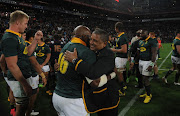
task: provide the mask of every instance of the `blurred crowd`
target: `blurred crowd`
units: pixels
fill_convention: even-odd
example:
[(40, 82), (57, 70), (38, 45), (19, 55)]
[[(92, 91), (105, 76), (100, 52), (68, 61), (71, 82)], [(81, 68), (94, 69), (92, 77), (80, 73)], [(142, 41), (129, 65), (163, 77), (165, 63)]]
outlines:
[[(36, 29), (36, 30), (40, 29), (43, 31), (44, 35), (44, 39), (52, 39), (53, 35), (58, 34), (63, 40), (66, 44), (70, 39), (74, 28), (75, 27), (79, 25), (85, 25), (91, 29), (92, 31), (96, 28), (100, 28), (105, 30), (110, 34), (115, 37), (116, 36), (114, 30), (114, 25), (116, 21), (108, 20), (104, 18), (101, 18), (97, 17), (97, 18), (89, 16), (82, 16), (65, 13), (56, 12), (52, 12), (47, 10), (37, 9), (31, 8), (25, 9), (25, 8), (21, 6), (16, 7), (18, 6), (6, 5), (0, 4), (1, 8), (0, 15), (0, 36), (1, 34), (1, 37), (5, 30), (9, 27), (8, 22), (9, 14), (13, 11), (18, 9), (23, 10), (31, 17), (29, 22), (28, 29)], [(156, 33), (156, 36), (160, 37), (163, 43), (166, 42), (170, 42), (174, 39), (176, 30), (180, 27), (180, 23), (177, 21), (172, 21), (146, 22), (131, 22), (125, 21), (124, 23), (126, 31), (129, 41), (134, 37), (137, 30), (145, 28)]]

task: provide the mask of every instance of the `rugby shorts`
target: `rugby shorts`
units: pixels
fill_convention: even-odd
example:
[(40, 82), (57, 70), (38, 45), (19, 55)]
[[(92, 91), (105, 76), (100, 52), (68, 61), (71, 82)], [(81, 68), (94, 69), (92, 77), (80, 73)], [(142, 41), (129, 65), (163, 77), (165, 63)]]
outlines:
[(50, 69), (49, 65), (46, 65), (42, 67), (42, 71), (45, 72), (49, 72), (50, 70)]
[(88, 114), (87, 111), (85, 109), (84, 102), (83, 104), (83, 99), (81, 98), (67, 98), (60, 96), (55, 93), (53, 93), (53, 95), (52, 99), (53, 105), (57, 112), (58, 116), (90, 116), (89, 112)]
[(180, 64), (180, 58), (179, 57), (171, 56), (171, 60), (173, 64)]
[(115, 60), (115, 64), (116, 68), (125, 68), (126, 66), (126, 64), (128, 60), (128, 58), (124, 58), (116, 57)]
[(149, 66), (151, 62), (152, 61), (147, 61), (139, 60), (139, 68), (140, 74), (141, 74), (145, 76), (152, 76), (153, 74), (153, 68), (152, 71), (148, 71), (147, 69)]

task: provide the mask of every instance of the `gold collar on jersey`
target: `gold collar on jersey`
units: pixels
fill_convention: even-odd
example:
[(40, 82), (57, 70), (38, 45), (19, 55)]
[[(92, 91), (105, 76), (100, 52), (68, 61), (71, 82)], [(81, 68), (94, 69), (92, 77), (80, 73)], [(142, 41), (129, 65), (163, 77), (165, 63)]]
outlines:
[(149, 36), (143, 41), (146, 41), (150, 39), (150, 36)]
[(122, 32), (117, 36), (119, 37), (124, 34), (126, 33)]
[(31, 42), (27, 41), (24, 42), (31, 44)]
[(79, 38), (75, 37), (74, 36), (71, 40), (72, 43), (79, 43), (85, 45), (83, 46), (87, 46), (86, 43)]
[(9, 32), (19, 36), (20, 38), (21, 36), (21, 34), (17, 32), (7, 29), (6, 28), (6, 32)]
[(174, 38), (180, 40), (180, 38), (176, 37)]
[(38, 44), (38, 46), (44, 46), (46, 44), (44, 43), (41, 45)]

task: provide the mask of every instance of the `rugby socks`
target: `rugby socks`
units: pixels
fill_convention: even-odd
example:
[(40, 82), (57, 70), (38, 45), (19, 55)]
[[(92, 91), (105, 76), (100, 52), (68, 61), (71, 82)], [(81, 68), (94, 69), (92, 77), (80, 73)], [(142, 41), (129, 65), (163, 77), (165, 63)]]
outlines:
[(165, 78), (167, 78), (173, 71), (174, 70), (170, 70), (166, 73)]
[(125, 92), (123, 88), (125, 86), (124, 82), (120, 82), (120, 89), (123, 94)]
[(150, 96), (151, 92), (151, 86), (149, 85), (147, 86), (145, 86), (145, 90), (146, 90), (148, 96)]
[(178, 83), (179, 78), (180, 74), (177, 72), (175, 76), (175, 82)]
[(123, 76), (125, 83), (127, 78), (126, 72), (127, 71), (123, 71)]
[(15, 108), (15, 104), (10, 104), (11, 109), (14, 109)]

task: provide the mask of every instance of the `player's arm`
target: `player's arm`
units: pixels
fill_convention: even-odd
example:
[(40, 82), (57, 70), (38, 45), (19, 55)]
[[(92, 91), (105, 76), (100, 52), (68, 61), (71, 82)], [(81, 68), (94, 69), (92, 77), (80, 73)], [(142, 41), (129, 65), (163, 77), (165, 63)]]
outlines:
[(180, 45), (176, 45), (176, 48), (179, 55), (180, 53)]
[(37, 46), (38, 42), (41, 38), (42, 36), (38, 33), (40, 32), (36, 32), (34, 38), (34, 39), (31, 44), (27, 47), (28, 55), (28, 56), (32, 56), (31, 55), (34, 51)]
[(151, 61), (154, 62), (156, 61), (157, 51), (157, 47), (151, 47), (151, 52), (152, 56)]
[(2, 70), (6, 75), (7, 73), (6, 66), (5, 57), (3, 53), (0, 58), (0, 65)]
[(74, 52), (66, 51), (65, 56), (64, 54), (65, 59), (69, 61), (70, 62), (72, 62), (75, 66), (75, 70), (78, 72), (91, 79), (94, 80), (100, 77), (104, 74), (106, 74), (111, 73), (115, 66), (114, 54), (111, 51), (109, 54), (103, 55), (103, 57), (94, 63), (93, 64), (86, 62), (89, 60), (85, 61), (82, 59), (78, 59), (77, 52), (75, 48)]
[(29, 59), (31, 63), (36, 71), (42, 78), (42, 80), (44, 84), (45, 87), (47, 83), (47, 79), (45, 77), (44, 73), (43, 73), (41, 68), (35, 57), (36, 56), (33, 56), (29, 57)]
[(5, 60), (8, 68), (16, 80), (19, 81), (23, 88), (27, 96), (30, 96), (32, 92), (32, 88), (31, 87), (27, 82), (23, 75), (22, 74), (21, 70), (20, 69), (17, 64), (18, 58), (18, 56), (12, 56), (8, 57), (5, 57)]
[(45, 60), (41, 65), (42, 67), (48, 63), (50, 59), (51, 55), (51, 53), (49, 53), (45, 55), (47, 56)]
[(116, 49), (112, 48), (110, 49), (114, 52), (121, 53), (127, 53), (127, 44), (123, 44), (121, 47), (121, 49)]

